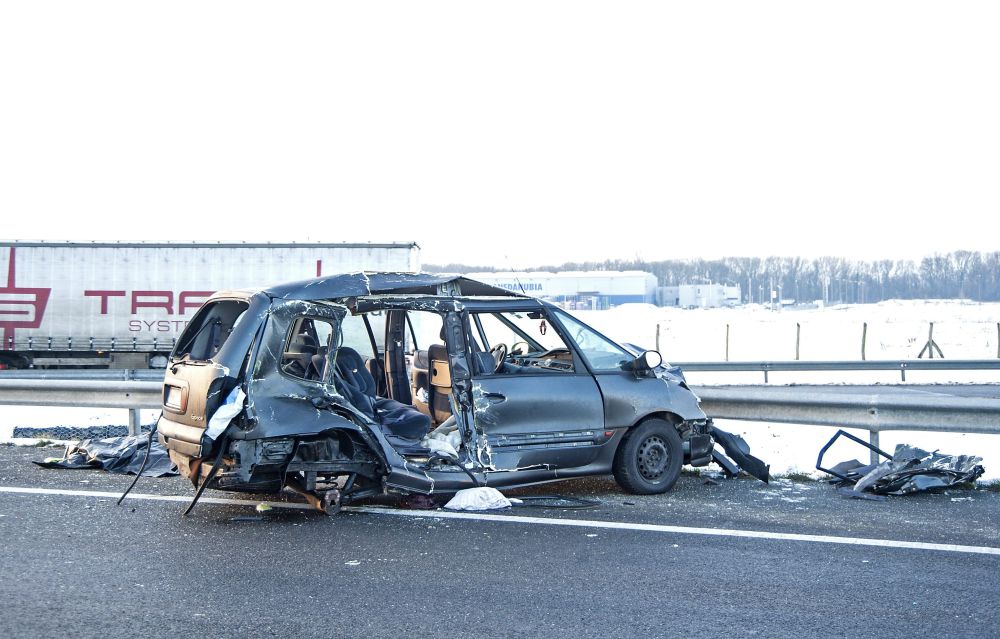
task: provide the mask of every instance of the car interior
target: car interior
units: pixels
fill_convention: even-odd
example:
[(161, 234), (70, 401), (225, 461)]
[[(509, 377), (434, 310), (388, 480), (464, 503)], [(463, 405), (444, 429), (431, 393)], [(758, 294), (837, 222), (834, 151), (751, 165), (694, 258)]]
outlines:
[[(281, 365), (284, 374), (307, 380), (332, 380), (338, 391), (357, 409), (381, 425), (383, 432), (398, 444), (409, 447), (452, 418), (452, 382), (442, 314), (436, 312), (408, 310), (403, 317), (401, 339), (388, 340), (405, 353), (399, 379), (406, 381), (394, 383), (391, 371), (394, 353), (387, 353), (375, 336), (386, 335), (387, 312), (381, 311), (347, 315), (341, 325), (341, 344), (334, 344), (335, 330), (329, 320), (307, 317), (297, 319), (290, 330)], [(572, 373), (577, 369), (572, 352), (539, 311), (471, 313), (469, 341), (476, 375), (508, 375)], [(337, 351), (332, 371), (328, 353)]]

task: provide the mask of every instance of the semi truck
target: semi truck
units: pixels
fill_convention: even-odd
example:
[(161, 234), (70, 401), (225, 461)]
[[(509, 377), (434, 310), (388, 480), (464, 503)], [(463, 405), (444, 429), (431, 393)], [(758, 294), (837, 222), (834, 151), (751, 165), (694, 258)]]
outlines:
[(380, 243), (141, 243), (0, 241), (0, 368), (163, 368), (176, 340), (196, 310), (216, 291), (245, 289), (270, 284), (307, 279), (333, 273), (369, 270), (411, 272), (420, 270), (419, 246), (414, 242)]

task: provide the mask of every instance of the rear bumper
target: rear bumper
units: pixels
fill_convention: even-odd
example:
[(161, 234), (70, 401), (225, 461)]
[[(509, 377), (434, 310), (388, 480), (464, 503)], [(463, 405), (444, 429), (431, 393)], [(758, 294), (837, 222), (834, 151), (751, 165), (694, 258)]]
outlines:
[(192, 458), (199, 458), (203, 455), (202, 438), (206, 429), (182, 424), (172, 421), (164, 414), (159, 419), (157, 424), (158, 438), (161, 444), (169, 451), (173, 451)]

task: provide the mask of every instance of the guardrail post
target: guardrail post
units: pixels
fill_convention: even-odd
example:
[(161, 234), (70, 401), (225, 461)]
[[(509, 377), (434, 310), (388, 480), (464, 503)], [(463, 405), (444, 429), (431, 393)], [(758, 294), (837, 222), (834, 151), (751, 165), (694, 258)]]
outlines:
[(128, 434), (134, 436), (139, 435), (140, 425), (140, 413), (139, 409), (129, 409), (129, 413)]
[[(870, 430), (869, 433), (869, 443), (876, 449), (880, 448), (879, 441), (879, 431)], [(870, 454), (870, 463), (874, 465), (880, 463), (880, 458), (878, 453), (871, 449)]]
[[(725, 361), (729, 362), (730, 346), (730, 324), (726, 323), (726, 328), (725, 351)], [(1000, 337), (1000, 323), (998, 323), (998, 337)], [(1000, 344), (998, 344), (998, 358), (1000, 358)]]
[(801, 324), (797, 322), (796, 325), (796, 334), (795, 355), (795, 359), (797, 362), (800, 358), (800, 344), (801, 328)]
[(862, 361), (866, 360), (866, 348), (867, 326), (867, 322), (863, 322), (863, 328), (861, 346), (861, 357)]

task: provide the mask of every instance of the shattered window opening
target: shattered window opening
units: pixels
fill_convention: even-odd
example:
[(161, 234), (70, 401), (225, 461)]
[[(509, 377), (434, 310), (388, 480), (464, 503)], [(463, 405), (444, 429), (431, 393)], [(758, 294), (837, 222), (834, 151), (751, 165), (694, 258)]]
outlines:
[[(372, 337), (384, 335), (385, 325), (385, 318), (383, 314), (366, 313), (357, 315), (346, 315), (341, 324), (342, 344), (355, 350), (367, 360), (377, 356), (373, 349)], [(376, 338), (375, 347), (382, 351), (378, 338)]]
[(499, 375), (528, 374), (558, 372), (576, 372), (572, 352), (556, 331), (548, 329), (548, 320), (539, 312), (528, 313), (515, 311), (503, 312), (481, 312), (471, 314), (476, 331), (470, 337), (471, 342), (478, 353), (480, 373)]
[(340, 335), (333, 324), (327, 319), (306, 316), (296, 319), (293, 323), (286, 340), (280, 368), (282, 373), (294, 378), (326, 383), (331, 379), (331, 362), (340, 345), (339, 339)]
[(205, 305), (199, 310), (186, 328), (178, 341), (172, 359), (177, 360), (186, 356), (195, 361), (209, 360), (216, 354), (236, 328), (249, 306), (247, 302), (240, 300), (220, 300)]

